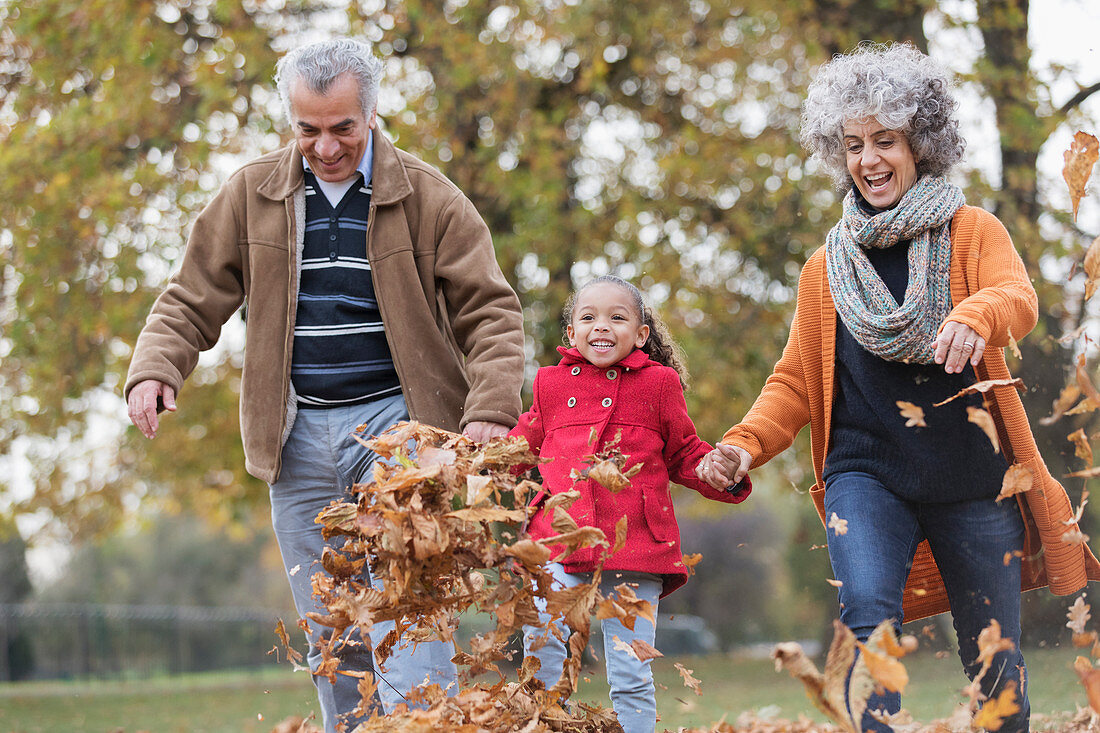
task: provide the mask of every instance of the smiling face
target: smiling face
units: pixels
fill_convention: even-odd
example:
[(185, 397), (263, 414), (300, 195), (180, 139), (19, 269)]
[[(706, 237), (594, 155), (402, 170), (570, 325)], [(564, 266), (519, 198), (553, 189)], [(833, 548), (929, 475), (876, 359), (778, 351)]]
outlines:
[(350, 74), (343, 74), (332, 83), (326, 94), (317, 94), (301, 79), (296, 81), (289, 96), (294, 136), (300, 151), (308, 162), (311, 170), (320, 180), (337, 183), (348, 180), (355, 174), (366, 150), (370, 132), (376, 123), (374, 111), (367, 118), (364, 114), (360, 103), (358, 81)]
[(843, 142), (846, 153), (847, 168), (858, 190), (870, 205), (880, 211), (894, 207), (917, 180), (916, 160), (905, 133), (887, 129), (873, 119), (865, 122), (850, 121), (843, 126)]
[(571, 319), (566, 331), (570, 346), (576, 347), (586, 360), (600, 368), (614, 365), (630, 354), (636, 348), (641, 348), (648, 339), (650, 328), (642, 323), (633, 299), (629, 292), (614, 283), (600, 282), (585, 287), (576, 296)]

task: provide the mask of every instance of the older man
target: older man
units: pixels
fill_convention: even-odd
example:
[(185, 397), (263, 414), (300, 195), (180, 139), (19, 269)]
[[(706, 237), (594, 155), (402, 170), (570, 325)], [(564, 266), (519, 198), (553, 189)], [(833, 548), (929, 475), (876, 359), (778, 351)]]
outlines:
[[(299, 46), (280, 60), (275, 77), (295, 139), (293, 144), (246, 164), (230, 177), (194, 224), (183, 263), (156, 302), (136, 346), (125, 388), (130, 418), (148, 439), (156, 436), (159, 409), (176, 410), (175, 398), (202, 351), (213, 346), (225, 321), (246, 301), (247, 321), (240, 413), (247, 470), (270, 485), (273, 522), (299, 615), (317, 609), (309, 582), (325, 545), (314, 519), (320, 509), (368, 476), (375, 457), (351, 438), (357, 425), (374, 434), (408, 417), (482, 439), (505, 434), (518, 418), (523, 367), (522, 318), (519, 303), (496, 262), (489, 231), (469, 200), (437, 170), (395, 147), (377, 128), (375, 110), (382, 65), (367, 45), (350, 39)], [(387, 712), (424, 679), (446, 686), (455, 676), (452, 645), (437, 642), (400, 650), (381, 671), (380, 696)], [(333, 731), (359, 701), (355, 677), (339, 676), (335, 686), (320, 678), (318, 688), (326, 731)], [(370, 654), (354, 645), (345, 646), (343, 668), (372, 669)], [(312, 633), (310, 662), (316, 669), (321, 629)], [(370, 633), (377, 640), (389, 630), (384, 624)]]

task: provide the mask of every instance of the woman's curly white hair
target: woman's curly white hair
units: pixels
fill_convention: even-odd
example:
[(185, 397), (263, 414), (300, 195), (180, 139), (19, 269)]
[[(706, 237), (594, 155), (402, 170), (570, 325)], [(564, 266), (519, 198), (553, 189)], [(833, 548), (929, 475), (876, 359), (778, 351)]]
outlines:
[(954, 114), (958, 104), (952, 96), (952, 77), (939, 63), (909, 44), (883, 44), (861, 43), (852, 53), (836, 56), (821, 68), (809, 87), (801, 118), (801, 143), (823, 165), (842, 191), (853, 185), (847, 167), (841, 132), (845, 123), (875, 119), (885, 127), (905, 134), (916, 159), (918, 176), (946, 174), (961, 157), (965, 147)]

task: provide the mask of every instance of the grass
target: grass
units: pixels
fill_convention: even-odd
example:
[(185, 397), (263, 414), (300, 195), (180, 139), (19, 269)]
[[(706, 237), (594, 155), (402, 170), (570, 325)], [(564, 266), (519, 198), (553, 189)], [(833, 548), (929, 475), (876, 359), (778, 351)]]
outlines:
[[(219, 673), (112, 682), (37, 682), (0, 685), (0, 733), (139, 733), (266, 733), (286, 717), (316, 715), (317, 705), (308, 675), (279, 666), (251, 672)], [(725, 655), (654, 660), (662, 728), (702, 726), (724, 719), (732, 722), (746, 710), (764, 717), (824, 720), (804, 694), (801, 684), (784, 673), (775, 673), (771, 660)], [(936, 659), (931, 653), (905, 659), (911, 680), (903, 705), (922, 723), (947, 716), (960, 699), (959, 691), (965, 682), (957, 658)], [(1027, 651), (1033, 714), (1068, 713), (1086, 704), (1085, 693), (1071, 667), (1075, 652), (1069, 649), (1035, 649)], [(586, 669), (577, 698), (609, 706), (602, 668)], [(701, 680), (703, 695), (699, 697), (683, 685), (674, 664), (677, 660)], [(1032, 729), (1043, 730), (1043, 720), (1035, 715)]]

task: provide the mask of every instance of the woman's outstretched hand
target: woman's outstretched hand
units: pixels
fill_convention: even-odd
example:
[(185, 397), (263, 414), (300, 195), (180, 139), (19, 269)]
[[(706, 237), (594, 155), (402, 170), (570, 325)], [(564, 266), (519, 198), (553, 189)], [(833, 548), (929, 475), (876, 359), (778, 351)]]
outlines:
[(935, 351), (934, 356), (936, 364), (943, 364), (946, 374), (957, 373), (962, 371), (968, 360), (972, 366), (977, 366), (983, 356), (986, 345), (986, 340), (978, 335), (972, 328), (956, 321), (947, 321), (932, 344)]
[(745, 450), (736, 446), (719, 443), (713, 450), (702, 458), (695, 470), (696, 476), (716, 490), (725, 490), (730, 486), (738, 484), (748, 472), (753, 460), (751, 455)]

